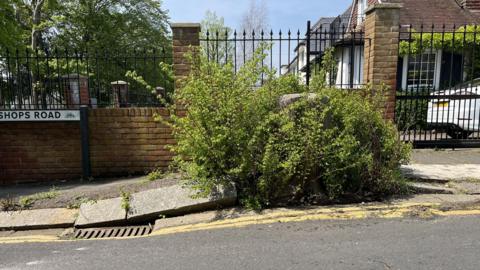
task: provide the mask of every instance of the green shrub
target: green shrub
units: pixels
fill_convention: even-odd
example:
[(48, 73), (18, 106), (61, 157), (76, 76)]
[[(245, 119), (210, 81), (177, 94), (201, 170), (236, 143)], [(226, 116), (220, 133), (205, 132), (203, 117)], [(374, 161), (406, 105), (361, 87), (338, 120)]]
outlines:
[(380, 107), (378, 97), (369, 95), (370, 89), (352, 92), (335, 89), (310, 89), (316, 93), (316, 98), (303, 99), (277, 113), (273, 113), (265, 123), (263, 139), (265, 143), (262, 164), (262, 174), (258, 180), (259, 194), (258, 199), (267, 203), (283, 195), (293, 194), (295, 199), (300, 199), (320, 191), (332, 200), (347, 194), (365, 195), (369, 194), (382, 195), (398, 192), (402, 187), (402, 181), (399, 171), (400, 164), (408, 160), (410, 147), (399, 141), (396, 127), (391, 123), (384, 120), (378, 108)]
[[(197, 189), (201, 195), (208, 195), (220, 184), (234, 183), (244, 205), (257, 208), (272, 204), (283, 198), (300, 199), (313, 194), (325, 194), (331, 199), (340, 197), (348, 193), (382, 195), (397, 191), (400, 186), (399, 164), (408, 158), (409, 147), (399, 141), (396, 129), (392, 123), (383, 120), (377, 97), (367, 94), (368, 89), (356, 92), (347, 92), (343, 90), (322, 88), (323, 83), (312, 83), (313, 87), (307, 91), (316, 93), (315, 99), (305, 98), (283, 109), (278, 106), (280, 96), (291, 93), (305, 93), (308, 89), (298, 83), (297, 78), (292, 76), (275, 77), (262, 68), (263, 53), (257, 50), (256, 56), (235, 74), (232, 65), (220, 66), (202, 59), (195, 59), (192, 74), (185, 80), (183, 89), (176, 92), (175, 97), (187, 111), (187, 117), (172, 117), (172, 125), (177, 144), (171, 149), (178, 154), (174, 162), (190, 176), (189, 185)], [(254, 87), (265, 73), (266, 83), (261, 87)]]

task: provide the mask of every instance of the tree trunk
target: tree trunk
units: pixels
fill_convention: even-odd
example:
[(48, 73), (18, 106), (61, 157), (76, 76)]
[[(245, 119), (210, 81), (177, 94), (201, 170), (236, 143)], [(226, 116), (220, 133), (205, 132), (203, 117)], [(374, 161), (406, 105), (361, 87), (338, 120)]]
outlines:
[[(43, 7), (44, 0), (32, 0), (32, 23), (31, 42), (31, 46), (33, 53), (37, 52), (39, 40), (41, 37), (41, 30), (37, 28), (41, 22), (41, 11)], [(40, 79), (35, 76), (33, 71), (31, 71), (32, 84), (31, 87), (34, 108), (38, 110), (38, 99), (37, 86), (40, 85), (36, 82)]]

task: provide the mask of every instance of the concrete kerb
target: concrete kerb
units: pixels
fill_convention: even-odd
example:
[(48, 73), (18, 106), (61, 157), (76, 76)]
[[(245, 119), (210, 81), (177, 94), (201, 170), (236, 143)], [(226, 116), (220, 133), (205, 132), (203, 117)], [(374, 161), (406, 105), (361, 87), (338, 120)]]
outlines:
[[(205, 230), (243, 227), (251, 225), (266, 224), (281, 222), (298, 222), (310, 220), (341, 220), (375, 218), (395, 218), (410, 217), (429, 218), (434, 217), (475, 215), (480, 216), (480, 196), (454, 195), (420, 195), (410, 199), (395, 200), (390, 203), (377, 203), (324, 207), (312, 207), (296, 209), (272, 209), (259, 212), (245, 211), (241, 209), (228, 209), (157, 220), (154, 230), (149, 236), (154, 236)], [(34, 231), (29, 234), (16, 235), (12, 234), (0, 235), (0, 244), (33, 242), (74, 241), (72, 239)], [(113, 238), (117, 239), (130, 239), (128, 238)]]
[(236, 191), (233, 187), (227, 188), (220, 188), (211, 196), (207, 198), (196, 198), (192, 197), (195, 193), (191, 190), (178, 185), (156, 189), (132, 194), (127, 206), (124, 205), (123, 198), (116, 198), (91, 202), (83, 203), (79, 209), (65, 209), (61, 208), (53, 209), (26, 210), (20, 211), (0, 212), (0, 230), (30, 230), (52, 228), (63, 228), (76, 227), (80, 228), (110, 226), (126, 225), (138, 222), (144, 222), (153, 221), (158, 218), (166, 215), (171, 216), (176, 216), (234, 206), (237, 201), (237, 196)]
[(75, 227), (84, 227), (103, 226), (111, 224), (117, 224), (121, 223), (125, 221), (127, 215), (126, 210), (122, 208), (122, 198), (114, 198), (112, 199), (102, 200), (92, 203), (89, 202), (81, 204), (78, 217), (75, 222)]
[(212, 210), (235, 205), (237, 198), (236, 190), (232, 187), (226, 188), (220, 188), (212, 195), (206, 198), (194, 198), (195, 192), (187, 188), (180, 185), (171, 186), (132, 194), (127, 202), (123, 202), (124, 198), (117, 198), (99, 201), (96, 203), (85, 203), (81, 205), (78, 218), (75, 223), (75, 227), (81, 228), (88, 227), (124, 225), (151, 221), (165, 215), (172, 216), (177, 216), (197, 212)]
[(62, 228), (72, 227), (73, 226), (78, 214), (78, 210), (74, 210), (58, 208), (56, 209), (44, 209), (20, 211), (0, 212), (0, 230), (35, 230), (39, 229)]

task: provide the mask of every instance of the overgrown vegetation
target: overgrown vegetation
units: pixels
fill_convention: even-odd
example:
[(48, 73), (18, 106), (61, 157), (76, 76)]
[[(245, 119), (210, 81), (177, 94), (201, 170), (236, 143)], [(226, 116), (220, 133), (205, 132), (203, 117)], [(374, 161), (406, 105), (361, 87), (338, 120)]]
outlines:
[(130, 203), (131, 193), (122, 189), (120, 189), (121, 204), (121, 208), (125, 210), (126, 214), (129, 212), (130, 208)]
[(13, 198), (8, 197), (6, 198), (0, 199), (0, 211), (16, 211), (19, 207), (16, 200)]
[(82, 204), (84, 204), (88, 203), (93, 204), (97, 202), (96, 200), (87, 197), (81, 196), (77, 197), (75, 199), (68, 203), (67, 208), (70, 209), (79, 209)]
[(151, 182), (154, 181), (158, 180), (164, 177), (165, 173), (165, 172), (160, 169), (156, 169), (147, 174), (147, 180)]
[[(402, 180), (399, 171), (400, 164), (409, 158), (409, 146), (399, 141), (399, 136), (393, 123), (383, 120), (381, 93), (375, 95), (370, 88), (353, 92), (325, 88), (325, 81), (318, 77), (309, 89), (299, 83), (295, 76), (276, 77), (260, 65), (265, 55), (258, 49), (255, 57), (246, 63), (236, 75), (231, 64), (223, 66), (207, 61), (201, 56), (193, 59), (193, 70), (181, 90), (176, 92), (175, 97), (187, 111), (187, 117), (172, 117), (172, 125), (177, 143), (171, 149), (178, 154), (175, 160), (176, 165), (190, 176), (188, 184), (204, 195), (214, 192), (218, 185), (235, 184), (245, 207), (260, 208), (285, 200), (296, 202), (318, 196), (336, 199), (349, 194), (381, 196), (397, 192), (402, 189)], [(315, 93), (285, 108), (279, 108), (279, 98), (287, 93)], [(263, 86), (258, 87), (258, 79), (263, 73), (268, 78)]]
[(56, 187), (52, 187), (49, 191), (45, 192), (37, 193), (32, 195), (21, 197), (19, 200), (19, 204), (22, 209), (26, 209), (31, 207), (35, 202), (45, 200), (52, 199), (56, 198), (59, 194), (58, 190)]

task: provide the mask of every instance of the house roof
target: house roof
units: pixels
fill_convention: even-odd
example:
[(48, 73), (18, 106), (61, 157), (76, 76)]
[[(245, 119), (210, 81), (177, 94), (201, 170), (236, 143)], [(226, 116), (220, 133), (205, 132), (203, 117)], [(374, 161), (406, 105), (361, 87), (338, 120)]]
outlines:
[[(427, 29), (431, 29), (432, 24), (433, 25), (440, 30), (445, 23), (446, 29), (451, 28), (455, 25), (456, 28), (466, 24), (480, 24), (480, 15), (468, 9), (463, 7), (460, 0), (380, 0), (368, 0), (369, 4), (381, 2), (386, 3), (399, 3), (403, 4), (403, 8), (400, 11), (400, 25), (412, 25), (413, 28), (418, 29), (422, 24)], [(356, 12), (351, 12), (357, 10), (358, 0), (354, 0), (352, 5), (349, 6), (342, 16), (348, 15), (352, 17), (355, 22)]]
[(411, 25), (415, 28), (419, 28), (423, 24), (425, 28), (430, 28), (433, 24), (436, 28), (440, 28), (445, 24), (447, 28), (455, 26), (458, 28), (459, 26), (467, 24), (475, 24), (480, 23), (480, 16), (463, 7), (455, 0), (383, 0), (383, 2), (402, 3), (403, 7), (400, 11), (400, 25)]
[(322, 29), (326, 29), (326, 27), (329, 27), (331, 23), (335, 20), (336, 17), (322, 17), (313, 25), (312, 29), (315, 30), (322, 28)]

